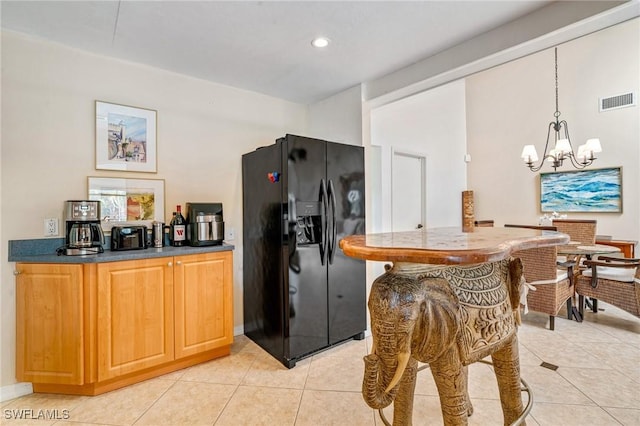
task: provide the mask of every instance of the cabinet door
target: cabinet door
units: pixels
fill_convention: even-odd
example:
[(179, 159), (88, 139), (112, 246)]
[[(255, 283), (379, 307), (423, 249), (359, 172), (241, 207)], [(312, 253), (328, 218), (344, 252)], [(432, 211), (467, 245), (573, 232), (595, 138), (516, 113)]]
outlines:
[(83, 326), (82, 305), (83, 290), (82, 285), (83, 273), (81, 265), (38, 264), (17, 264), (16, 291), (16, 377), (19, 381), (56, 384), (83, 384)]
[(98, 319), (97, 323), (98, 367), (98, 380), (105, 380), (174, 360), (173, 323), (173, 257), (97, 264), (98, 284)]
[(174, 271), (175, 287), (175, 353), (176, 359), (231, 344), (233, 340), (232, 288), (233, 284), (232, 269), (232, 251), (175, 257), (176, 266)]

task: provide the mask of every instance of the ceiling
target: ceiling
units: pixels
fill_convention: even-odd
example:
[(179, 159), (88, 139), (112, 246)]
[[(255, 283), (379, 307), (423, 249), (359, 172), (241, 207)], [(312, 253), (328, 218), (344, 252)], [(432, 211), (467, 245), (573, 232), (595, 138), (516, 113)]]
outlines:
[[(375, 80), (521, 17), (549, 4), (552, 0), (446, 1), (194, 1), (1, 1), (0, 6), (2, 28), (31, 35), (98, 54), (143, 64), (304, 104), (315, 102), (363, 82)], [(311, 40), (320, 34), (332, 40), (328, 47), (320, 50), (311, 46)]]

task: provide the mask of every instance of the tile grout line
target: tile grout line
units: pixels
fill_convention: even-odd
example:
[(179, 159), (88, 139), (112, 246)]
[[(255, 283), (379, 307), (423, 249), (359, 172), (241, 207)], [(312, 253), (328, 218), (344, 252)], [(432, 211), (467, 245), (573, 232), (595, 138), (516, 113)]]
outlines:
[(314, 357), (313, 356), (309, 358), (309, 365), (306, 373), (304, 382), (302, 387), (302, 391), (299, 398), (298, 405), (294, 419), (293, 425), (296, 425), (299, 416), (303, 398), (307, 389), (307, 384), (311, 370), (314, 361)]
[[(238, 391), (248, 373), (256, 362), (257, 362), (258, 356), (256, 353), (248, 352), (248, 354), (253, 354), (253, 359), (248, 367), (240, 379), (234, 390), (231, 394), (218, 414), (214, 420), (212, 426), (218, 422), (231, 401)], [(241, 350), (234, 355), (242, 354), (242, 350)], [(235, 354), (231, 354), (229, 356), (233, 355)]]
[(179, 380), (173, 380), (173, 383), (153, 401), (154, 402), (135, 419), (131, 425), (135, 425), (151, 408), (155, 406), (160, 399), (171, 389), (175, 386), (178, 381)]
[(229, 397), (220, 411), (216, 417), (213, 421), (212, 426), (216, 424), (228, 406), (230, 402), (234, 396), (237, 392), (241, 384), (237, 384), (234, 390)]

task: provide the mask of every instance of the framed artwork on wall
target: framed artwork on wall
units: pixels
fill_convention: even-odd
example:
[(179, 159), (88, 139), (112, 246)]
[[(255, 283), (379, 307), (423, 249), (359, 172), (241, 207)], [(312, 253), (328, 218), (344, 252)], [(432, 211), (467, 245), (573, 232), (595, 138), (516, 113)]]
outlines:
[(157, 127), (156, 119), (157, 113), (153, 110), (96, 101), (96, 170), (110, 170), (157, 173), (157, 143), (156, 139)]
[(113, 226), (134, 225), (145, 225), (150, 228), (152, 221), (164, 222), (164, 180), (148, 179), (108, 178), (98, 177), (88, 177), (88, 200), (97, 200), (101, 202), (101, 218), (103, 230), (110, 231)]
[(622, 213), (622, 169), (618, 167), (608, 168), (562, 172), (540, 173), (540, 199), (542, 212), (603, 212)]

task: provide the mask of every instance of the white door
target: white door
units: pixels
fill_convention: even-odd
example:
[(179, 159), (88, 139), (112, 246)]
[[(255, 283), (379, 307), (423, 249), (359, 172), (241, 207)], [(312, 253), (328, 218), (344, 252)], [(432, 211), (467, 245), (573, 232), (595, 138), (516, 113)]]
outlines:
[(422, 155), (394, 151), (392, 157), (392, 228), (394, 232), (406, 231), (418, 229), (425, 226), (425, 209), (426, 211), (425, 192), (426, 160)]

